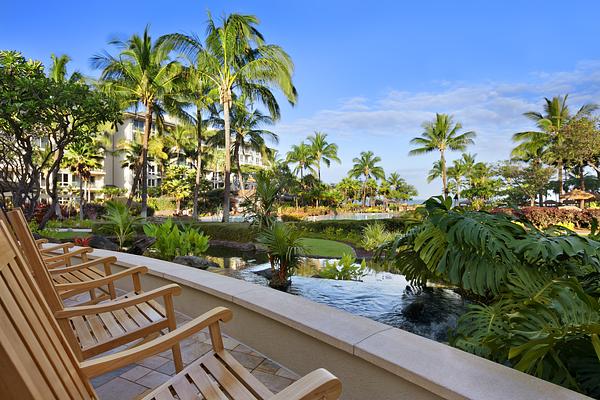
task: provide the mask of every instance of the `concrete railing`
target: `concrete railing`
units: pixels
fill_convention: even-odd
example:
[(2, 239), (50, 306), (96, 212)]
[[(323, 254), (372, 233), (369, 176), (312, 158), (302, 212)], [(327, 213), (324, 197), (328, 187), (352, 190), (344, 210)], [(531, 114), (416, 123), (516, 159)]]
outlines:
[[(172, 282), (180, 284), (183, 290), (175, 300), (175, 308), (191, 317), (195, 317), (216, 306), (225, 306), (233, 311), (234, 319), (222, 327), (226, 333), (301, 375), (320, 367), (326, 368), (341, 379), (343, 386), (343, 399), (379, 400), (406, 399), (410, 400), (431, 399), (531, 400), (536, 399), (586, 399), (583, 395), (451, 347), (369, 319), (355, 315), (290, 294), (209, 272), (150, 258), (95, 249), (94, 255), (101, 256), (115, 255), (118, 259), (117, 267), (126, 268), (135, 265), (146, 265), (150, 271), (143, 279), (143, 285), (147, 290)], [(121, 289), (129, 290), (128, 281), (123, 279)]]

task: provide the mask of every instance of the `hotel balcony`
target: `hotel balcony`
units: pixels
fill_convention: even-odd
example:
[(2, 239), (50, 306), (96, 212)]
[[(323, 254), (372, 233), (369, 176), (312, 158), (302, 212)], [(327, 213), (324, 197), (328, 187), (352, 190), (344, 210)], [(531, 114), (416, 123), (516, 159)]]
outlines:
[[(149, 271), (143, 278), (143, 287), (148, 290), (175, 282), (182, 287), (182, 295), (175, 297), (175, 307), (182, 322), (195, 317), (217, 306), (225, 306), (233, 311), (233, 320), (221, 326), (226, 335), (225, 346), (238, 361), (273, 392), (278, 392), (303, 375), (317, 368), (326, 368), (341, 380), (343, 387), (342, 399), (372, 400), (478, 399), (482, 400), (587, 399), (586, 396), (446, 345), (372, 320), (313, 302), (304, 298), (210, 272), (156, 259), (102, 250), (94, 250), (93, 256), (117, 256), (116, 270), (141, 265), (147, 266)], [(95, 378), (92, 382), (102, 400), (133, 398), (161, 384), (176, 372), (168, 351), (144, 361)], [(183, 359), (187, 364), (210, 350), (208, 335), (202, 332), (183, 343)], [(130, 291), (129, 281), (123, 280), (121, 290)]]

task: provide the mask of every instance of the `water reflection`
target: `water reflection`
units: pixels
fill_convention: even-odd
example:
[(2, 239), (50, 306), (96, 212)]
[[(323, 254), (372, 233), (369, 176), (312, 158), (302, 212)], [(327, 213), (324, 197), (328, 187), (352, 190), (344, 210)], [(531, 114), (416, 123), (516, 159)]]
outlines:
[[(289, 292), (322, 303), (442, 342), (447, 341), (449, 329), (455, 326), (457, 319), (464, 311), (464, 302), (459, 295), (450, 290), (442, 288), (427, 288), (420, 290), (412, 289), (403, 276), (384, 271), (379, 271), (369, 268), (368, 273), (360, 282), (323, 279), (313, 277), (324, 265), (329, 260), (305, 258), (293, 278)], [(246, 253), (210, 247), (208, 258), (223, 267), (222, 274), (261, 285), (267, 285), (267, 279), (255, 272), (270, 268), (267, 257), (264, 253)]]

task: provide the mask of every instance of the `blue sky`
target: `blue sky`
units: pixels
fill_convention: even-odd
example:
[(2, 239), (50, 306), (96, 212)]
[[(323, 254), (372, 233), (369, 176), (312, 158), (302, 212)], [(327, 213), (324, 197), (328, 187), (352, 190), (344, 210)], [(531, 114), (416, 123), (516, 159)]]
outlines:
[(55, 1), (4, 1), (0, 15), (0, 48), (20, 50), (26, 56), (47, 62), (50, 53), (67, 54), (73, 58), (72, 67), (90, 75), (98, 74), (89, 67), (89, 57), (107, 47), (107, 41), (114, 36), (126, 37), (150, 24), (153, 37), (172, 32), (203, 32), (208, 8), (216, 16), (231, 12), (252, 13), (261, 19), (260, 29), (268, 41), (283, 46), (293, 58), (296, 68), (294, 79), (299, 92), (299, 101), (296, 107), (283, 106), (283, 117), (274, 129), (281, 137), (279, 148), (283, 152), (315, 130), (325, 131), (339, 146), (343, 163), (322, 172), (326, 181), (337, 181), (351, 168), (351, 159), (364, 150), (372, 150), (383, 159), (382, 164), (387, 172), (397, 171), (418, 188), (421, 198), (439, 192), (440, 181), (427, 185), (424, 178), (436, 156), (408, 157), (409, 140), (421, 132), (420, 124), (438, 112), (451, 113), (468, 129), (478, 132), (476, 144), (468, 150), (484, 161), (507, 159), (511, 146), (511, 133), (532, 127), (521, 113), (542, 108), (543, 97), (569, 93), (574, 107), (586, 102), (600, 102), (600, 24), (596, 23), (600, 10), (600, 2), (590, 1), (429, 1), (425, 2), (365, 1), (183, 1)]

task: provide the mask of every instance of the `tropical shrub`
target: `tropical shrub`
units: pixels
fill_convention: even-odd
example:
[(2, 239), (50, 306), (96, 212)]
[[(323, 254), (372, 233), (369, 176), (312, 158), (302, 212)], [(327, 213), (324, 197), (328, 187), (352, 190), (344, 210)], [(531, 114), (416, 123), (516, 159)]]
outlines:
[(429, 198), (423, 211), (424, 222), (378, 250), (378, 256), (385, 259), (414, 284), (422, 285), (432, 278), (455, 286), (472, 301), (469, 311), (460, 318), (451, 338), (452, 345), (594, 397), (600, 396), (600, 313), (600, 242), (580, 236), (560, 226), (541, 231), (530, 223), (516, 223), (514, 218), (508, 215), (451, 209), (452, 199)]
[(350, 254), (344, 254), (340, 260), (335, 260), (331, 262), (327, 261), (325, 262), (325, 266), (319, 272), (319, 276), (326, 279), (345, 280), (359, 280), (367, 274), (367, 269), (365, 259), (359, 264), (356, 263), (356, 258)]
[(385, 226), (380, 222), (374, 222), (367, 225), (363, 230), (363, 237), (361, 243), (362, 247), (367, 250), (371, 251), (376, 249), (385, 243), (390, 241), (400, 234), (394, 231), (390, 231), (386, 230)]
[(178, 256), (184, 256), (191, 255), (198, 256), (206, 252), (209, 246), (209, 237), (190, 226), (186, 226), (181, 229), (174, 223), (172, 219), (170, 219), (160, 224), (147, 224), (143, 225), (144, 233), (148, 236), (156, 239), (151, 248), (155, 249), (158, 257), (165, 260), (172, 260)]
[(200, 223), (195, 223), (193, 226), (197, 228), (213, 239), (218, 240), (224, 240), (244, 243), (249, 242), (253, 242), (257, 240), (258, 231), (255, 226), (253, 226), (248, 223), (229, 223), (207, 222), (202, 222)]
[(517, 209), (512, 209), (504, 208), (491, 210), (493, 214), (503, 213), (531, 223), (537, 227), (543, 229), (547, 228), (553, 225), (558, 225), (571, 224), (576, 228), (589, 228), (593, 219), (600, 219), (600, 210), (596, 209), (588, 209), (582, 210), (574, 208), (538, 207), (524, 207)]
[(250, 220), (253, 226), (256, 226), (259, 230), (271, 226), (276, 220), (276, 211), (275, 207), (281, 188), (280, 184), (277, 179), (266, 173), (258, 172), (255, 176), (256, 187), (253, 195), (245, 199), (242, 203), (242, 207), (246, 208)]
[(148, 204), (157, 211), (175, 210), (175, 199), (171, 197), (163, 196), (158, 197), (152, 197), (148, 198)]
[(126, 205), (120, 202), (110, 201), (106, 203), (106, 213), (103, 219), (103, 223), (101, 227), (102, 232), (116, 236), (120, 249), (124, 248), (125, 244), (135, 235), (135, 225), (141, 221), (141, 218), (132, 215)]
[(269, 286), (280, 289), (286, 289), (290, 284), (290, 278), (298, 266), (300, 258), (305, 252), (300, 232), (289, 225), (277, 222), (260, 232), (257, 241), (266, 247), (269, 260), (273, 274)]

